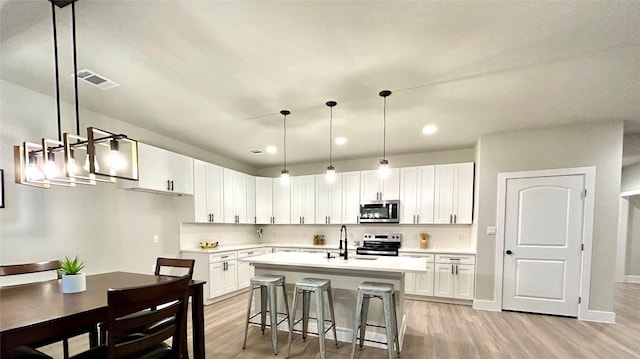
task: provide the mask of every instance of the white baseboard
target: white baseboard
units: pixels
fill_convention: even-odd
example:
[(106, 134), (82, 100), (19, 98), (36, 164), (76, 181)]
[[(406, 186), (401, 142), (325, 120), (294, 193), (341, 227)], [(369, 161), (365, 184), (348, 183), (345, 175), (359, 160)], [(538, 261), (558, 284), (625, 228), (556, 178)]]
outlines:
[(483, 300), (479, 300), (475, 299), (477, 300), (473, 300), (473, 304), (472, 308), (477, 310), (494, 311), (498, 312), (502, 311), (502, 309), (500, 305), (495, 301)]
[(612, 324), (615, 324), (616, 316), (615, 312), (600, 311), (594, 310), (587, 310), (585, 315), (579, 317), (578, 319), (580, 320), (596, 322)]
[(626, 275), (625, 278), (625, 282), (634, 283), (640, 283), (640, 276), (630, 275)]

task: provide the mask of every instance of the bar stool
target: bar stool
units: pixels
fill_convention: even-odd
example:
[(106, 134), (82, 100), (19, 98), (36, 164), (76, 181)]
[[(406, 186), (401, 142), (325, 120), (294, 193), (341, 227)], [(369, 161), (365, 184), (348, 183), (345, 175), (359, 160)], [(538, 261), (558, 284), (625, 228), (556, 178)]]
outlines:
[[(287, 295), (285, 285), (285, 277), (280, 275), (261, 275), (250, 278), (250, 286), (247, 311), (247, 316), (244, 333), (243, 349), (246, 348), (248, 329), (249, 324), (260, 324), (263, 335), (267, 326), (271, 327), (271, 338), (274, 355), (277, 355), (278, 342), (277, 341), (277, 326), (287, 319), (290, 328), (291, 322), (289, 311)], [(254, 290), (258, 288), (261, 290), (261, 311), (251, 316), (251, 308)], [(277, 313), (277, 286), (282, 286), (286, 313)], [(250, 321), (260, 314), (261, 318), (260, 323)], [(266, 316), (269, 312), (270, 320), (270, 324), (266, 324)], [(278, 314), (286, 316), (282, 320), (278, 321)], [(269, 304), (267, 311), (267, 300)]]
[[(290, 353), (293, 336), (293, 327), (301, 321), (303, 322), (302, 337), (305, 341), (307, 336), (309, 319), (316, 319), (317, 325), (321, 359), (325, 359), (325, 345), (324, 340), (326, 332), (332, 329), (335, 340), (336, 348), (338, 344), (336, 329), (333, 302), (331, 288), (331, 281), (327, 279), (309, 278), (305, 278), (296, 282), (294, 291), (292, 324), (289, 329), (288, 349), (286, 358), (290, 358)], [(295, 319), (298, 303), (298, 296), (301, 293), (303, 297), (303, 317), (296, 322)], [(310, 305), (310, 299), (312, 291), (314, 295), (316, 307), (316, 318), (309, 317)], [(324, 308), (325, 304), (324, 297), (324, 292), (327, 293), (330, 315), (331, 320), (326, 320), (324, 314)], [(331, 322), (331, 325), (325, 331), (325, 321)]]
[[(364, 282), (357, 288), (357, 297), (356, 314), (354, 324), (352, 349), (350, 358), (353, 359), (355, 355), (356, 342), (358, 338), (358, 329), (360, 333), (359, 340), (360, 349), (362, 349), (367, 326), (381, 327), (386, 329), (387, 343), (389, 359), (394, 359), (394, 346), (400, 358), (400, 352), (398, 331), (396, 313), (394, 288), (393, 284), (373, 282)], [(370, 298), (380, 298), (382, 301), (384, 314), (385, 326), (373, 325), (367, 324), (367, 320)]]

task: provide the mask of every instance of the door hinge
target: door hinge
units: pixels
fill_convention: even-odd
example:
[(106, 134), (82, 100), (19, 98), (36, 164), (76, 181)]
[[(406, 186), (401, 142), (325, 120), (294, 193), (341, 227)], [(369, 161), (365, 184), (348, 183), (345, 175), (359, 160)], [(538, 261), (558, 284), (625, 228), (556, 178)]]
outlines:
[(585, 198), (587, 195), (587, 189), (583, 189), (583, 191), (581, 193), (581, 198)]
[(581, 297), (579, 297), (578, 302), (580, 305), (581, 303)]

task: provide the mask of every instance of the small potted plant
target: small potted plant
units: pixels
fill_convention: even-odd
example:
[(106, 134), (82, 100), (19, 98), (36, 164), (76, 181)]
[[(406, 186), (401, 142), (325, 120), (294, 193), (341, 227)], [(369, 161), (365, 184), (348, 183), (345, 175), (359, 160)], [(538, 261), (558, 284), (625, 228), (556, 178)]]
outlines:
[(77, 255), (73, 260), (65, 256), (65, 259), (60, 262), (60, 271), (62, 274), (62, 285), (63, 293), (74, 293), (81, 292), (86, 290), (86, 274), (81, 272), (85, 266), (84, 262), (80, 262)]

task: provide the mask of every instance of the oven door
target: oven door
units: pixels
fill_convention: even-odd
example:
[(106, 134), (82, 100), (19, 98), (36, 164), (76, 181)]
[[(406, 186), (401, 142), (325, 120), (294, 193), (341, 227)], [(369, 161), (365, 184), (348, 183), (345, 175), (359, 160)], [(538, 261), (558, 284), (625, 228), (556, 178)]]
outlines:
[(359, 223), (399, 223), (399, 201), (369, 201), (360, 203), (360, 212)]

